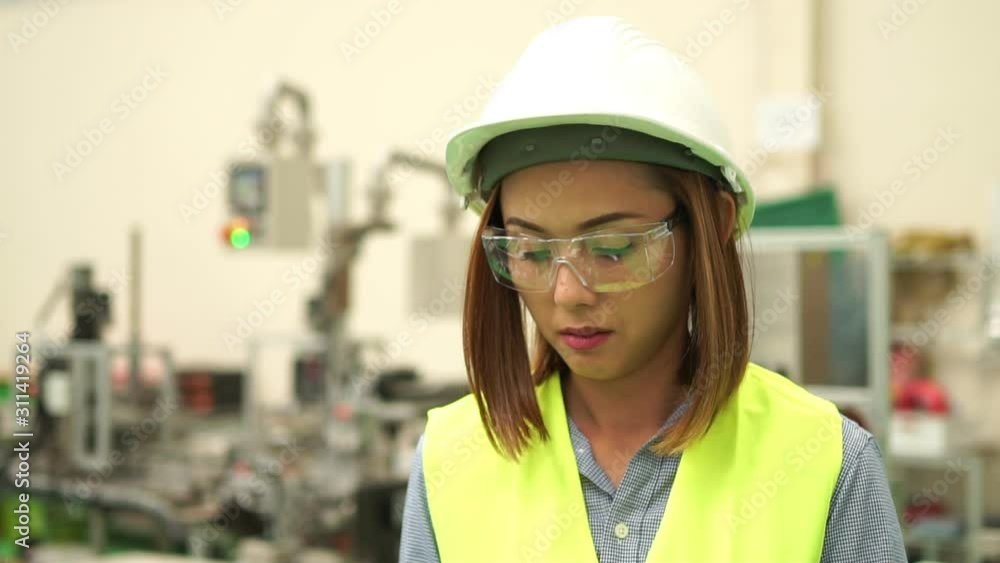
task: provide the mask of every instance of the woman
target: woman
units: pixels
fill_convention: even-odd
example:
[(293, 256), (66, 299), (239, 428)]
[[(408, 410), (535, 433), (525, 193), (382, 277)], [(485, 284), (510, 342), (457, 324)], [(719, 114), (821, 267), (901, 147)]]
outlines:
[[(748, 180), (725, 151), (721, 126), (699, 82), (676, 56), (615, 18), (587, 17), (558, 25), (537, 37), (495, 93), (479, 122), (453, 136), (447, 148), (449, 174), (456, 189), (482, 217), (469, 261), (463, 339), (472, 394), (431, 414), (414, 463), (404, 516), (401, 561), (678, 562), (830, 562), (905, 561), (900, 530), (875, 441), (831, 404), (749, 361), (750, 322), (736, 242), (752, 219), (754, 200)], [(529, 355), (525, 310), (535, 326)]]

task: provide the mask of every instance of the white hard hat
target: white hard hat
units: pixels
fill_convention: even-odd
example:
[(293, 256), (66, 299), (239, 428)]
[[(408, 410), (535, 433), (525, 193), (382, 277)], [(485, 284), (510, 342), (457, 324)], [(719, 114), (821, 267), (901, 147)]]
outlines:
[[(748, 180), (729, 154), (727, 133), (704, 85), (681, 57), (617, 17), (597, 16), (572, 19), (544, 31), (534, 39), (488, 101), (478, 121), (453, 133), (446, 147), (446, 172), (454, 189), (476, 213), (482, 213), (488, 192), (495, 186), (493, 180), (483, 181), (483, 148), (498, 139), (486, 152), (513, 156), (544, 153), (535, 141), (511, 145), (512, 132), (542, 132), (562, 126), (597, 126), (628, 132), (630, 142), (589, 158), (608, 158), (654, 162), (707, 173), (738, 196), (738, 233), (744, 232), (752, 220), (755, 199)], [(648, 156), (622, 157), (621, 152), (637, 146)], [(662, 156), (649, 158), (650, 145), (642, 139), (655, 141)], [(541, 157), (521, 162), (529, 164), (548, 161)], [(519, 166), (515, 163), (501, 171), (509, 173)], [(606, 148), (616, 143), (607, 142), (599, 146)], [(679, 147), (681, 152), (663, 147)], [(544, 145), (545, 135), (537, 137)], [(593, 127), (582, 130), (594, 132)]]

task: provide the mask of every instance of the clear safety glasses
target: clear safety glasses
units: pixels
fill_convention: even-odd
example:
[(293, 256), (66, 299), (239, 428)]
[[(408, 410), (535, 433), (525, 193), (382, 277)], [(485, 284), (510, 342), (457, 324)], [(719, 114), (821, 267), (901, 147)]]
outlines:
[(521, 234), (511, 234), (499, 227), (487, 227), (482, 236), (482, 241), (490, 267), (497, 282), (506, 287), (523, 292), (545, 292), (553, 288), (559, 265), (564, 265), (574, 273), (584, 286), (595, 292), (604, 293), (627, 291), (653, 282), (673, 265), (675, 252), (673, 228), (685, 218), (682, 209), (660, 222), (604, 229), (569, 239), (543, 239)]

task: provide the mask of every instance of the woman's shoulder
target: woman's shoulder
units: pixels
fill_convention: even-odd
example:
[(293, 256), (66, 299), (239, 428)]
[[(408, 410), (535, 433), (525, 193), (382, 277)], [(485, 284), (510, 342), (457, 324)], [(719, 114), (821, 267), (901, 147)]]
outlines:
[(425, 428), (423, 440), (423, 456), (436, 459), (442, 450), (449, 451), (464, 443), (483, 443), (488, 441), (476, 397), (470, 393), (448, 404), (431, 409), (427, 413), (427, 422)]
[(854, 420), (842, 414), (842, 439), (844, 472), (848, 473), (854, 470), (866, 471), (870, 469), (873, 461), (878, 462), (874, 465), (880, 468), (882, 461), (882, 453), (873, 435)]
[(427, 413), (428, 421), (436, 421), (455, 420), (462, 417), (474, 416), (478, 419), (479, 409), (475, 396), (471, 393), (468, 393), (460, 398), (444, 405), (429, 409)]
[(747, 367), (739, 391), (742, 395), (768, 406), (783, 407), (789, 411), (803, 414), (822, 415), (829, 417), (835, 417), (839, 422), (839, 412), (834, 404), (828, 400), (813, 394), (785, 376), (772, 371), (751, 362)]
[(810, 417), (821, 416), (827, 421), (825, 425), (840, 431), (842, 454), (842, 469), (837, 489), (857, 475), (881, 469), (881, 452), (873, 435), (854, 420), (842, 414), (833, 402), (811, 393), (786, 377), (755, 364), (751, 363), (747, 369), (745, 383), (758, 388), (754, 392), (762, 396), (758, 400), (769, 402), (771, 406), (784, 405), (787, 411)]

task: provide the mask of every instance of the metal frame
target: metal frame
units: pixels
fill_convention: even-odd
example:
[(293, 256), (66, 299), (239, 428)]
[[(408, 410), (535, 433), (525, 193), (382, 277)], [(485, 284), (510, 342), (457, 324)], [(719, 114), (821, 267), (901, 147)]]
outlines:
[[(329, 352), (330, 343), (324, 336), (290, 332), (283, 333), (264, 333), (255, 335), (248, 339), (246, 372), (244, 377), (242, 399), (242, 416), (244, 435), (244, 444), (250, 452), (256, 451), (263, 442), (258, 410), (261, 406), (257, 404), (256, 383), (260, 374), (259, 357), (262, 350), (275, 346), (288, 346), (297, 351)], [(327, 385), (327, 404), (330, 400), (329, 395), (334, 394), (334, 388), (330, 379), (331, 369), (326, 369)], [(336, 360), (342, 361), (341, 357)]]
[[(142, 345), (135, 347), (131, 345), (109, 346), (99, 342), (93, 343), (75, 341), (66, 345), (58, 354), (66, 358), (71, 381), (72, 405), (70, 429), (71, 433), (70, 454), (74, 464), (79, 468), (88, 471), (100, 469), (107, 464), (111, 454), (112, 438), (112, 386), (110, 370), (112, 358), (119, 355), (127, 357), (132, 354), (159, 356), (163, 364), (164, 371), (160, 389), (162, 399), (170, 405), (176, 405), (178, 400), (173, 359), (169, 351), (164, 347)], [(169, 416), (159, 423), (160, 442), (168, 448), (173, 442), (173, 426)], [(91, 416), (95, 427), (95, 449), (87, 450), (87, 431)], [(94, 390), (96, 402), (93, 411), (88, 410), (84, 401), (89, 390)], [(93, 371), (87, 371), (87, 361), (93, 361)]]
[(750, 243), (748, 249), (754, 253), (860, 250), (867, 256), (868, 309), (867, 314), (869, 352), (867, 371), (867, 385), (863, 387), (827, 385), (804, 386), (814, 394), (845, 405), (866, 406), (871, 414), (872, 432), (883, 451), (888, 451), (888, 429), (891, 412), (889, 380), (890, 364), (889, 355), (890, 343), (890, 254), (888, 236), (883, 232), (831, 227), (809, 228), (753, 228), (748, 233)]
[[(66, 359), (71, 380), (72, 400), (72, 410), (69, 415), (71, 421), (69, 425), (72, 436), (70, 443), (70, 456), (75, 466), (86, 471), (98, 469), (110, 459), (112, 432), (112, 388), (109, 368), (110, 364), (111, 350), (105, 345), (98, 343), (94, 344), (72, 343), (66, 347), (63, 353)], [(93, 421), (95, 437), (93, 451), (87, 448), (87, 434)], [(95, 402), (93, 410), (89, 409), (86, 400), (90, 391), (94, 392)]]
[[(980, 537), (979, 530), (982, 526), (985, 507), (984, 494), (984, 481), (985, 461), (979, 453), (968, 452), (936, 457), (896, 456), (902, 467), (940, 469), (958, 462), (964, 463), (968, 469), (963, 485), (965, 516), (965, 527), (962, 544), (965, 556), (964, 560), (968, 563), (980, 563)], [(939, 560), (939, 549), (942, 544), (955, 544), (950, 541), (943, 542), (932, 539), (918, 538), (917, 544), (923, 546), (929, 553), (924, 556), (932, 560)]]

